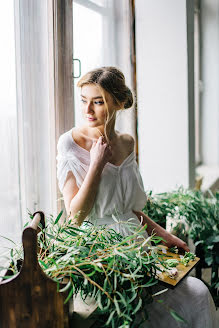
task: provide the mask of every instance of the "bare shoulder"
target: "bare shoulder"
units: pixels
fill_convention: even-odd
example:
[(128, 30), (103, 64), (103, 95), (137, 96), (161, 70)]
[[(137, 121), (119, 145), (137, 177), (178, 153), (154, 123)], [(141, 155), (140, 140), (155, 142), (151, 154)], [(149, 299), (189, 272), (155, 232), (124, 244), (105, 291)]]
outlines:
[(128, 152), (132, 152), (134, 149), (135, 140), (134, 139), (131, 135), (127, 134), (121, 134), (120, 136), (121, 142), (123, 145), (128, 151)]

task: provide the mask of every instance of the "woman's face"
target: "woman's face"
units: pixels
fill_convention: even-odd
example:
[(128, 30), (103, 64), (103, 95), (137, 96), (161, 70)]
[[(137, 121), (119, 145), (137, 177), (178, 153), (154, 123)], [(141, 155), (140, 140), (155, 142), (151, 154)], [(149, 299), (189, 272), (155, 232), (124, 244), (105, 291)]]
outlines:
[[(81, 87), (81, 99), (83, 116), (85, 120), (87, 125), (91, 127), (103, 126), (105, 124), (107, 117), (107, 109), (102, 96), (100, 90), (96, 85), (92, 84), (88, 84)], [(108, 111), (110, 116), (114, 114), (113, 113), (116, 109), (116, 105), (115, 105), (112, 97), (109, 93), (105, 92), (105, 96), (108, 107)]]

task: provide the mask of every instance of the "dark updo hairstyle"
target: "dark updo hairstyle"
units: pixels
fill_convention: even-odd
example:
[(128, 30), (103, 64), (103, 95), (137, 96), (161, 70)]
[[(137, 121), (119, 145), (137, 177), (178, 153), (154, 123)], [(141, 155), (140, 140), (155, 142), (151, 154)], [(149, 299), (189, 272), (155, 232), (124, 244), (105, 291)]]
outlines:
[[(118, 68), (109, 66), (110, 67), (103, 67), (92, 70), (87, 73), (78, 81), (77, 86), (82, 87), (87, 84), (95, 84), (99, 86), (102, 92), (106, 91), (113, 97), (115, 104), (119, 105), (120, 109), (126, 109), (131, 108), (134, 102), (134, 98), (131, 90), (127, 87), (125, 83), (125, 79), (124, 75)], [(103, 96), (105, 102), (105, 95), (104, 97)]]

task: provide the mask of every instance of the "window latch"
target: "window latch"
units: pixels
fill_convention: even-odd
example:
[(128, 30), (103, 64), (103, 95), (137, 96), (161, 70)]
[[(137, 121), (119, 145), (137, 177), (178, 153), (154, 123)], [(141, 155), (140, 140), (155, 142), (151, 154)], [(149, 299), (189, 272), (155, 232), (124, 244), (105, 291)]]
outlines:
[(73, 59), (73, 72), (75, 72), (74, 66), (74, 62), (78, 62), (78, 75), (74, 75), (74, 73), (72, 74), (73, 76), (73, 78), (79, 78), (81, 75), (81, 63), (80, 59), (74, 58)]

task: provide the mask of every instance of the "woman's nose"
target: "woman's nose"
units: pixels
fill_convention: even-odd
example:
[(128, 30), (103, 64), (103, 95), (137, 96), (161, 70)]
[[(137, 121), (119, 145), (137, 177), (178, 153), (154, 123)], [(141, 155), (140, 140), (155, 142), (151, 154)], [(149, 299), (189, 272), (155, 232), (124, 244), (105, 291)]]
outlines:
[(93, 106), (92, 102), (88, 102), (86, 108), (86, 112), (88, 113), (93, 112)]

